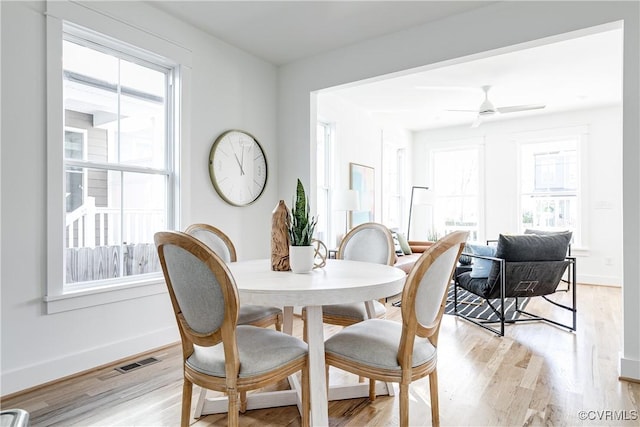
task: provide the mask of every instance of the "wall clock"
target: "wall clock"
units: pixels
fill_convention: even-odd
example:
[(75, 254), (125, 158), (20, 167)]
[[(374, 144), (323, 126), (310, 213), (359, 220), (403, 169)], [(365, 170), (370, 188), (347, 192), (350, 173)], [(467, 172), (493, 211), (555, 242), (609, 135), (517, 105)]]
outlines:
[(246, 206), (257, 200), (264, 191), (267, 180), (267, 161), (263, 150), (257, 139), (247, 132), (236, 130), (230, 130), (221, 134), (212, 145), (209, 158), (209, 172), (212, 183), (217, 192), (224, 201), (235, 206)]

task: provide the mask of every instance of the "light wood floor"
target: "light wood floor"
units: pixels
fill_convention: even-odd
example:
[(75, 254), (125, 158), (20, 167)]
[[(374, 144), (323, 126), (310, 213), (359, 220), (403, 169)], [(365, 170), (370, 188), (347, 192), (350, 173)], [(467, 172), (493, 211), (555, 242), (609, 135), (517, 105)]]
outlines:
[[(530, 323), (508, 326), (505, 337), (500, 338), (461, 319), (445, 315), (440, 334), (438, 369), (441, 425), (459, 426), (640, 426), (640, 384), (617, 380), (621, 330), (621, 291), (617, 288), (578, 285), (578, 332), (572, 333), (543, 323)], [(6, 399), (1, 402), (4, 409), (19, 407), (31, 412), (31, 426), (179, 426), (181, 394), (181, 356), (179, 344), (150, 353), (162, 361), (124, 374), (107, 367)], [(398, 426), (397, 397), (379, 397), (373, 404), (364, 398), (329, 403), (330, 426)], [(300, 426), (300, 419), (296, 407), (249, 411), (240, 416), (240, 426)], [(412, 426), (431, 425), (427, 379), (422, 379), (411, 386), (410, 417)], [(191, 422), (195, 427), (226, 425), (226, 415), (210, 415)], [(353, 380), (348, 375), (332, 369), (330, 382)], [(388, 318), (400, 319), (399, 308), (389, 307)], [(531, 310), (549, 305), (541, 301), (532, 301), (527, 308)], [(294, 333), (301, 337), (301, 320), (296, 318)], [(335, 327), (325, 326), (327, 335), (337, 331)], [(587, 420), (580, 420), (580, 411), (587, 411)], [(194, 405), (200, 388), (194, 387)]]

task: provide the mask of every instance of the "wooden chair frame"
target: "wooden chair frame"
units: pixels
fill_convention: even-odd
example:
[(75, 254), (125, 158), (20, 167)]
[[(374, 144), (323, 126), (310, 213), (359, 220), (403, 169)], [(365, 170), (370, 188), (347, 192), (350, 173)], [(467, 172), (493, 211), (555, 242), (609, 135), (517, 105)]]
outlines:
[(401, 310), (402, 318), (402, 335), (398, 350), (398, 361), (401, 367), (400, 371), (377, 368), (360, 364), (351, 360), (327, 353), (325, 357), (327, 365), (331, 365), (360, 376), (370, 378), (370, 401), (375, 399), (375, 387), (374, 380), (389, 382), (396, 382), (400, 384), (400, 426), (404, 427), (408, 426), (409, 418), (409, 385), (413, 381), (429, 376), (432, 422), (433, 426), (439, 426), (439, 412), (437, 370), (437, 357), (422, 365), (412, 367), (412, 357), (415, 336), (427, 338), (436, 349), (440, 326), (446, 303), (448, 285), (444, 286), (439, 309), (431, 325), (421, 325), (416, 316), (416, 297), (422, 278), (438, 257), (454, 246), (458, 245), (458, 252), (448, 277), (448, 283), (452, 279), (456, 263), (462, 251), (468, 235), (467, 231), (458, 231), (450, 234), (441, 239), (424, 252), (416, 263), (408, 276), (403, 290)]
[[(182, 344), (184, 376), (181, 423), (182, 427), (189, 426), (193, 384), (209, 389), (226, 393), (228, 397), (228, 425), (238, 426), (238, 413), (246, 411), (246, 392), (263, 387), (286, 378), (298, 371), (302, 371), (302, 426), (308, 426), (310, 409), (308, 371), (308, 356), (299, 358), (275, 370), (251, 377), (239, 378), (240, 362), (236, 338), (236, 333), (239, 305), (238, 291), (232, 275), (222, 259), (203, 243), (194, 237), (185, 233), (170, 231), (155, 233), (155, 242), (177, 322)], [(218, 330), (205, 334), (194, 331), (188, 324), (178, 303), (167, 268), (164, 249), (166, 245), (174, 245), (191, 253), (206, 265), (220, 284), (225, 303), (224, 321)], [(209, 347), (222, 343), (224, 347), (226, 376), (222, 377), (207, 375), (194, 370), (187, 365), (186, 360), (194, 353), (194, 345)]]

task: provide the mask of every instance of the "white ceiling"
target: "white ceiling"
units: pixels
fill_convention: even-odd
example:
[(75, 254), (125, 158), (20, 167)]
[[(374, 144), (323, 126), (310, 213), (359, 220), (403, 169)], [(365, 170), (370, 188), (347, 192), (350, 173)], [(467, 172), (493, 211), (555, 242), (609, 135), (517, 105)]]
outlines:
[(306, 0), (272, 1), (221, 1), (213, 0), (205, 1), (171, 1), (149, 0), (148, 3), (172, 15), (221, 40), (277, 65), (281, 65), (362, 41), (485, 6), (495, 1), (351, 1), (314, 1)]
[(485, 98), (481, 86), (490, 85), (489, 98), (496, 107), (536, 104), (546, 105), (544, 109), (495, 115), (482, 120), (485, 122), (558, 112), (622, 104), (622, 29), (617, 29), (567, 40), (433, 69), (427, 71), (334, 90), (327, 92), (370, 112), (379, 122), (412, 130), (426, 129), (457, 125), (472, 124), (478, 115), (473, 112), (452, 112), (447, 110), (477, 110)]
[[(491, 84), (490, 98), (496, 107), (539, 103), (547, 105), (543, 110), (496, 115), (485, 120), (492, 121), (553, 112), (620, 104), (622, 96), (622, 30), (615, 30), (433, 69), (427, 71), (331, 91), (335, 95), (368, 111), (385, 124), (415, 130), (473, 123), (477, 114), (445, 111), (449, 109), (477, 109), (484, 98), (481, 86)], [(148, 3), (159, 8), (217, 38), (277, 65), (281, 65), (365, 40), (495, 3), (479, 1), (152, 1)]]

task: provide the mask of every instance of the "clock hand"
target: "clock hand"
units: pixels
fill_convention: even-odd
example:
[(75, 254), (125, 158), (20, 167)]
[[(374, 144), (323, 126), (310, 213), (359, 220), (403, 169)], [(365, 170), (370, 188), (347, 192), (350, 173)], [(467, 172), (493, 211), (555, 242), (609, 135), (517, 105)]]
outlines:
[[(245, 146), (241, 145), (242, 150), (241, 155), (241, 169), (243, 169), (244, 161), (244, 147)], [(244, 171), (242, 171), (242, 175), (244, 175)]]
[(243, 167), (240, 160), (236, 154), (234, 150), (233, 152), (234, 156), (237, 162), (240, 169), (240, 174), (243, 175), (244, 175)]

